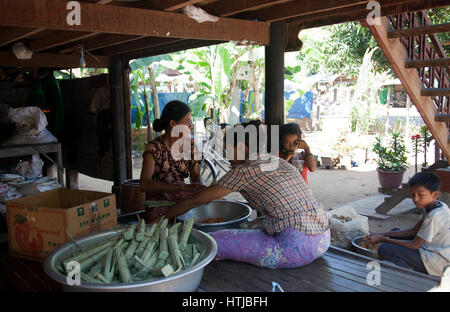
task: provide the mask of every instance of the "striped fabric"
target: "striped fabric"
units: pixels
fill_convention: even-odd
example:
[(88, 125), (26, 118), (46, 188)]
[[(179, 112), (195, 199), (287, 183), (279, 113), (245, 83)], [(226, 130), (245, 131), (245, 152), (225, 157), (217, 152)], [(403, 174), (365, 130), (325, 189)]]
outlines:
[[(250, 206), (265, 215), (264, 222), (264, 228), (267, 233), (272, 235), (280, 232), (287, 228), (294, 228), (306, 234), (319, 234), (323, 233), (329, 229), (329, 221), (326, 212), (318, 201), (314, 198), (311, 190), (305, 182), (297, 168), (285, 161), (271, 155), (269, 160), (264, 161), (260, 159), (247, 161), (242, 165), (231, 169), (223, 178), (218, 181), (218, 185), (235, 192), (240, 192), (248, 202)], [(275, 164), (270, 168), (268, 162)]]

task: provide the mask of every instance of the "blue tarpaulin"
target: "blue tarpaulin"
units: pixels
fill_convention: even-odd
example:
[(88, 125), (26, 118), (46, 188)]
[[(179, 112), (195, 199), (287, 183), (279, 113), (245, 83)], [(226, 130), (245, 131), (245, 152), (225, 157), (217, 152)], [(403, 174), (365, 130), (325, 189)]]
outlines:
[[(158, 97), (160, 110), (161, 114), (167, 103), (173, 100), (178, 100), (187, 104), (189, 104), (189, 99), (192, 93), (186, 92), (179, 92), (177, 93), (158, 93)], [(133, 125), (136, 121), (136, 104), (135, 97), (132, 93), (131, 98), (131, 103), (132, 107), (131, 112), (131, 121)], [(142, 123), (145, 127), (147, 124), (147, 119), (145, 114), (144, 99), (143, 93), (140, 93), (139, 95), (141, 99), (140, 103), (141, 107), (141, 110), (144, 114)], [(151, 92), (148, 92), (148, 98), (149, 106), (152, 107), (152, 97)], [(153, 111), (151, 109), (149, 112), (151, 122), (154, 121)]]
[(302, 96), (296, 99), (290, 110), (288, 112), (287, 118), (295, 118), (302, 119), (307, 117), (311, 117), (313, 102), (313, 94), (310, 90)]

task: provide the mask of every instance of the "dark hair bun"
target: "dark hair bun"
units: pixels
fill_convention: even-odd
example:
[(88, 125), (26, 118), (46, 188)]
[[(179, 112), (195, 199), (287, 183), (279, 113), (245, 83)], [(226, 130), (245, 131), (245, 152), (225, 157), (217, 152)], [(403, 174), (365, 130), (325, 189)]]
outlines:
[(153, 129), (157, 132), (161, 132), (163, 130), (162, 123), (160, 119), (155, 119), (155, 121), (153, 123)]

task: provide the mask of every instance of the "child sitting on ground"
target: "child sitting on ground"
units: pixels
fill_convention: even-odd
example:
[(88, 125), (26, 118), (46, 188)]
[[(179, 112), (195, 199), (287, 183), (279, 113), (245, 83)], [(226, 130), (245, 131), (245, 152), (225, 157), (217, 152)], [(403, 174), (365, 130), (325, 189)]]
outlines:
[[(301, 139), (302, 132), (298, 124), (294, 123), (288, 123), (281, 126), (279, 131), (280, 135), (279, 141), (280, 145), (280, 152), (279, 157), (285, 160), (293, 165), (298, 168), (301, 172), (301, 174), (306, 183), (308, 183), (307, 178), (307, 172), (308, 170), (312, 172), (316, 171), (316, 162), (312, 154), (308, 145), (305, 141)], [(299, 148), (305, 150), (300, 153), (296, 152)]]
[(380, 259), (389, 261), (403, 267), (408, 268), (427, 274), (437, 276), (442, 276), (445, 267), (450, 265), (450, 211), (448, 207), (445, 203), (436, 200), (439, 195), (440, 180), (435, 174), (427, 172), (421, 172), (416, 174), (410, 179), (408, 183), (410, 187), (412, 199), (417, 208), (423, 211), (423, 217), (413, 228), (405, 230), (397, 230), (393, 229), (389, 232), (383, 233), (377, 233), (369, 235), (366, 240), (373, 243), (380, 242), (384, 242), (378, 247), (378, 252)]

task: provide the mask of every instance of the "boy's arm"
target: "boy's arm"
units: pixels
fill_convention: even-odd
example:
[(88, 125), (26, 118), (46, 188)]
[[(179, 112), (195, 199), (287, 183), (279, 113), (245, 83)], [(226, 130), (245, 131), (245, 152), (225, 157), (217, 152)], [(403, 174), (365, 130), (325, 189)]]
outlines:
[(409, 229), (404, 230), (394, 231), (379, 233), (372, 233), (374, 234), (378, 234), (387, 237), (399, 238), (416, 236), (419, 230), (423, 223), (423, 217), (415, 226)]
[(414, 240), (409, 241), (405, 240), (396, 240), (391, 238), (385, 237), (384, 237), (379, 241), (383, 242), (392, 243), (398, 245), (414, 250), (416, 250), (421, 247), (425, 240), (417, 236), (416, 236)]

